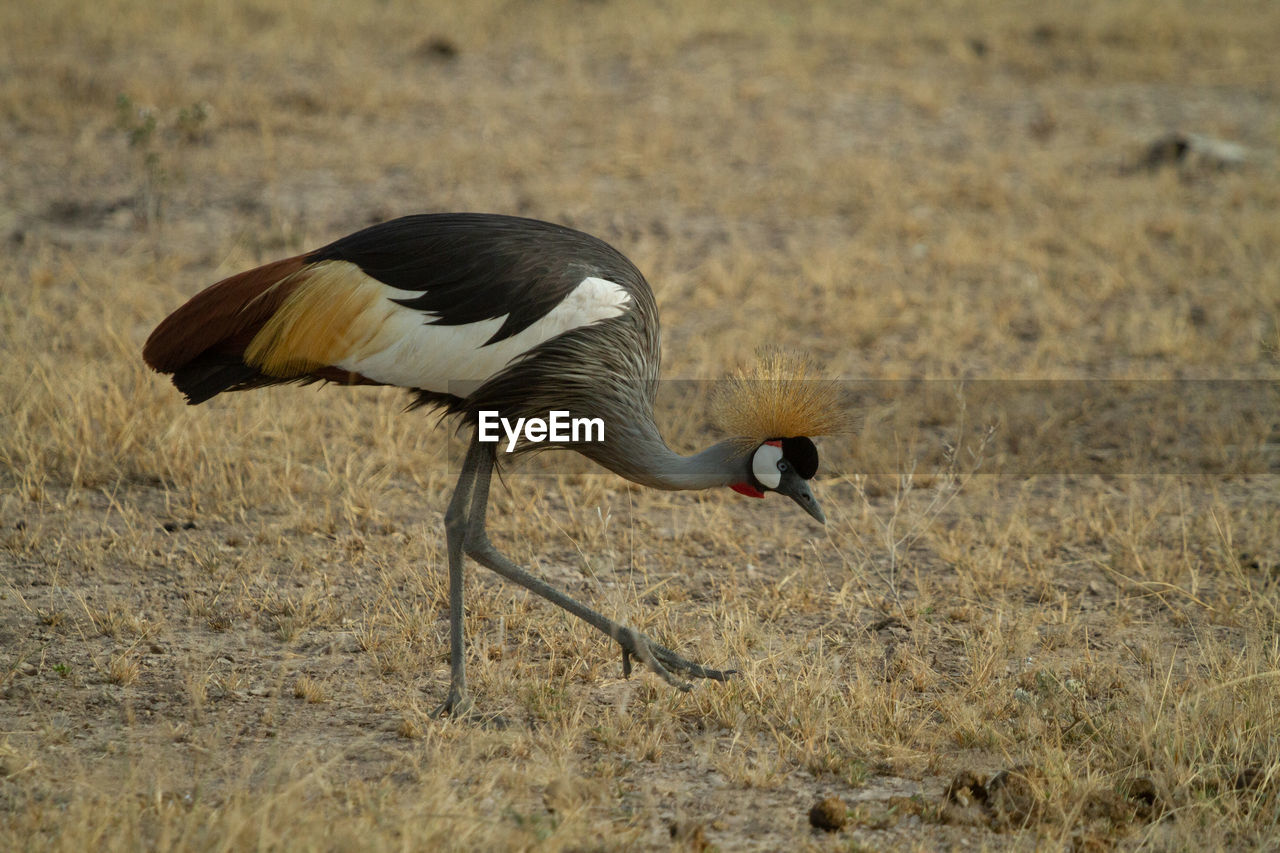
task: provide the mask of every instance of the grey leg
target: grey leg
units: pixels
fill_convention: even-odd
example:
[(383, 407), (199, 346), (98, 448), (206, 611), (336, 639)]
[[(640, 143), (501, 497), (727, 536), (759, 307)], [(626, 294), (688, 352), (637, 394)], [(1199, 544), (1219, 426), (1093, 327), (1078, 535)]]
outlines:
[(624, 675), (630, 676), (632, 656), (639, 660), (670, 684), (682, 690), (689, 690), (691, 685), (672, 674), (669, 670), (674, 670), (695, 678), (706, 678), (723, 681), (734, 672), (710, 669), (683, 658), (631, 628), (623, 626), (573, 599), (522, 569), (499, 552), (488, 539), (486, 528), (487, 501), (494, 462), (492, 455), (484, 454), (478, 460), (472, 485), (471, 508), (466, 520), (466, 531), (463, 549), (477, 562), (579, 617), (619, 643), (622, 649)]
[[(460, 714), (471, 711), (471, 700), (467, 692), (465, 672), (464, 619), (463, 592), (464, 545), (468, 527), (467, 508), (473, 492), (476, 475), (485, 457), (492, 453), (473, 438), (463, 464), (462, 470), (445, 515), (445, 520), (449, 581), (450, 647), (450, 686), (446, 701), (434, 711), (437, 716)], [(487, 465), (492, 465), (491, 456)]]

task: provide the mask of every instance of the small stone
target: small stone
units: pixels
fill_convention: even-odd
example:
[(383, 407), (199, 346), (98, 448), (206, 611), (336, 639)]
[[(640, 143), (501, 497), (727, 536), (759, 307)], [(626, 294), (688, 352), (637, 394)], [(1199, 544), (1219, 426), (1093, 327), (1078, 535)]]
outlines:
[(1239, 168), (1245, 165), (1250, 157), (1244, 145), (1199, 134), (1175, 131), (1164, 135), (1149, 143), (1137, 166), (1153, 170), (1169, 165), (1181, 167), (1195, 167), (1220, 170)]
[(832, 796), (824, 799), (813, 805), (809, 812), (809, 822), (813, 827), (829, 832), (839, 831), (845, 824), (847, 817), (847, 808), (844, 802), (838, 797)]
[(711, 845), (706, 837), (703, 824), (697, 822), (685, 821), (671, 823), (668, 827), (670, 836), (678, 849), (688, 850), (701, 852), (710, 849)]
[(417, 58), (434, 61), (451, 61), (457, 58), (459, 51), (457, 44), (450, 38), (439, 35), (433, 35), (421, 42), (415, 52)]
[(975, 803), (986, 803), (988, 796), (985, 779), (978, 774), (970, 770), (962, 770), (953, 779), (945, 791), (945, 799), (966, 808)]

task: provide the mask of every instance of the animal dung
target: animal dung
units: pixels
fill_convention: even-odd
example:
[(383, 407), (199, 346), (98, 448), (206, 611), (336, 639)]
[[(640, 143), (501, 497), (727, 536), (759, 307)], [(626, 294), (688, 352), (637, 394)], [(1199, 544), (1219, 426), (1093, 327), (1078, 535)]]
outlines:
[(814, 828), (829, 832), (835, 832), (843, 828), (847, 819), (847, 807), (841, 799), (834, 796), (830, 796), (814, 804), (809, 811), (809, 822)]

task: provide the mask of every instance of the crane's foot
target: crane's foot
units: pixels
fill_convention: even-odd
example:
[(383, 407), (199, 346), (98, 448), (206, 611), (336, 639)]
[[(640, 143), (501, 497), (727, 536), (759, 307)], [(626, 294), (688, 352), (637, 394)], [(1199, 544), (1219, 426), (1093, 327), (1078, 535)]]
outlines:
[(474, 703), (465, 688), (451, 685), (445, 701), (432, 712), (432, 716), (440, 718), (445, 717), (460, 718), (472, 716), (474, 712)]
[(717, 670), (708, 668), (680, 656), (671, 650), (650, 640), (635, 629), (623, 627), (616, 638), (622, 648), (624, 677), (630, 677), (633, 656), (671, 685), (682, 691), (688, 691), (693, 687), (690, 683), (676, 676), (672, 671), (682, 673), (692, 678), (702, 678), (724, 681), (738, 670)]
[(507, 719), (499, 715), (482, 713), (476, 710), (473, 701), (465, 689), (461, 690), (451, 687), (448, 695), (443, 703), (432, 712), (433, 717), (442, 718), (447, 717), (453, 720), (464, 721), (498, 729), (505, 729), (509, 724)]

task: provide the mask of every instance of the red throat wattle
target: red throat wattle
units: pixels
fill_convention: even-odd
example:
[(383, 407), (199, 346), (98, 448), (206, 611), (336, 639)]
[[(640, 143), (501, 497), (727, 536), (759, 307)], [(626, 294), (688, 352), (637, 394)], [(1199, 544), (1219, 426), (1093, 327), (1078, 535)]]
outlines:
[(744, 482), (731, 485), (731, 487), (734, 491), (749, 497), (758, 498), (763, 498), (765, 494), (748, 483)]

